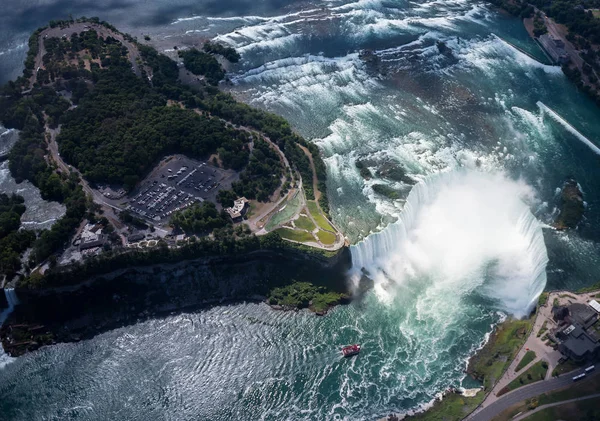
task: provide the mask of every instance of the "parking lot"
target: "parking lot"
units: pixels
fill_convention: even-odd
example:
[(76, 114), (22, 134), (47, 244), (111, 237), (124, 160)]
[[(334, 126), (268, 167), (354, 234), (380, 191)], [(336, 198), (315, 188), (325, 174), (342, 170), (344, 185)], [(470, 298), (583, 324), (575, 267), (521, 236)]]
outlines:
[(180, 155), (164, 159), (133, 193), (127, 207), (130, 212), (140, 217), (159, 223), (167, 222), (172, 213), (190, 206), (194, 203), (206, 200), (216, 203), (217, 192), (222, 189), (229, 189), (233, 181), (237, 180), (238, 176), (235, 171), (220, 169), (207, 162), (196, 161)]

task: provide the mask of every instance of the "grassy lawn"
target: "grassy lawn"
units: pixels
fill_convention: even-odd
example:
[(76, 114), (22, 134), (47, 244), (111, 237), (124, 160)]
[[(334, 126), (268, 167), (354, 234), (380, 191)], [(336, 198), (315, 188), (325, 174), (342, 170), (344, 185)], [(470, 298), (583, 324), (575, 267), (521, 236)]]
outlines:
[(305, 216), (300, 216), (299, 218), (294, 221), (295, 226), (301, 229), (304, 229), (308, 231), (312, 231), (316, 228), (314, 224), (311, 219)]
[(524, 356), (518, 364), (514, 372), (518, 372), (524, 368), (528, 364), (535, 359), (536, 355), (534, 351), (528, 350)]
[(498, 396), (518, 388), (544, 379), (548, 369), (548, 364), (544, 361), (539, 361), (536, 363), (525, 372), (516, 379), (511, 382), (504, 388), (498, 392)]
[(549, 293), (547, 292), (543, 292), (540, 296), (538, 300), (538, 306), (543, 306), (547, 303), (549, 295)]
[(307, 204), (309, 211), (319, 227), (324, 230), (326, 230), (334, 232), (335, 230), (323, 215), (320, 209), (315, 201), (307, 201)]
[(287, 201), (282, 202), (279, 208), (280, 210), (272, 216), (268, 222), (265, 227), (267, 230), (271, 230), (275, 228), (281, 224), (291, 219), (300, 209), (299, 209), (302, 202), (302, 196), (300, 192), (297, 192), (294, 197)]
[(542, 325), (540, 329), (537, 334), (537, 337), (541, 337), (547, 330), (547, 319)]
[(569, 359), (555, 368), (552, 373), (553, 376), (557, 376), (574, 370), (582, 366), (584, 364), (580, 364), (576, 363)]
[[(594, 376), (592, 378), (570, 385), (563, 389), (548, 393), (519, 403), (507, 409), (494, 418), (494, 421), (510, 421), (517, 413), (526, 411), (542, 405), (568, 400), (597, 393), (600, 389), (600, 376)], [(585, 418), (579, 418), (567, 417), (562, 419), (569, 420), (580, 419), (585, 420)], [(562, 418), (545, 418), (548, 420), (560, 419)], [(533, 418), (526, 418), (529, 420)]]
[(468, 414), (474, 410), (476, 406), (482, 402), (485, 396), (485, 392), (481, 391), (473, 398), (466, 398), (461, 395), (452, 393), (445, 396), (441, 402), (436, 401), (433, 407), (424, 413), (421, 413), (409, 418), (411, 421), (415, 420), (422, 421), (456, 421), (461, 420)]
[(596, 290), (600, 289), (600, 282), (598, 282), (594, 284), (587, 287), (585, 287), (575, 292), (579, 293), (583, 293), (592, 292)]
[(600, 9), (592, 9), (593, 16), (598, 19), (600, 19)]
[(600, 398), (597, 397), (570, 403), (568, 403), (554, 407), (544, 409), (526, 418), (525, 421), (531, 421), (564, 420), (600, 420)]
[(311, 233), (305, 231), (293, 230), (285, 228), (279, 228), (273, 232), (275, 232), (283, 238), (295, 241), (302, 242), (307, 242), (311, 241), (314, 242), (315, 240)]
[(320, 230), (317, 232), (317, 236), (322, 243), (326, 245), (330, 245), (334, 244), (336, 236), (332, 233), (327, 231)]
[(517, 320), (512, 319), (506, 321), (497, 327), (487, 344), (471, 360), (469, 367), (469, 372), (482, 381), (486, 390), (490, 389), (500, 377), (504, 371), (509, 365), (524, 342), (532, 326), (533, 319)]

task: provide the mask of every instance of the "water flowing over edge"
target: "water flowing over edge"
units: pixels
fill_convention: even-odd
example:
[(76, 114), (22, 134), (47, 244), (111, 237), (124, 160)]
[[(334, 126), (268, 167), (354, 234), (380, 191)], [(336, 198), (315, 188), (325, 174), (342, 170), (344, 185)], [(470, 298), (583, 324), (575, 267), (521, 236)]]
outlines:
[[(500, 263), (495, 277), (499, 279), (491, 285), (486, 281), (472, 286), (479, 289), (486, 296), (501, 301), (500, 309), (519, 317), (527, 314), (535, 304), (539, 295), (543, 292), (546, 282), (546, 266), (548, 258), (541, 225), (520, 198), (515, 197), (511, 208), (503, 209), (496, 207), (502, 200), (492, 204), (486, 210), (490, 213), (488, 225), (496, 223), (495, 219), (501, 219), (503, 213), (512, 213), (511, 222), (517, 236), (507, 236), (506, 241), (519, 241), (518, 245), (527, 256), (522, 265), (515, 268), (511, 267), (507, 252), (501, 244), (498, 252), (502, 255), (497, 259)], [(476, 177), (491, 178), (483, 186), (495, 187), (495, 183), (514, 183), (503, 177), (472, 171), (457, 171), (431, 175), (415, 185), (409, 194), (399, 219), (381, 231), (370, 235), (355, 245), (351, 246), (352, 265), (352, 282), (356, 285), (364, 269), (370, 276), (375, 272), (381, 272), (386, 278), (396, 280), (402, 276), (389, 269), (405, 270), (403, 266), (390, 264), (402, 251), (402, 245), (410, 241), (414, 230), (419, 228), (418, 223), (419, 214), (432, 204), (442, 192), (465, 177)], [(487, 260), (497, 263), (493, 248), (490, 254), (481, 256), (480, 267), (488, 265)], [(447, 251), (451, 251), (455, 238), (439, 238), (440, 242), (447, 242)], [(515, 193), (512, 188), (507, 190), (500, 187), (498, 192), (499, 196)], [(465, 236), (473, 235), (473, 230), (466, 229)], [(488, 274), (484, 268), (483, 273), (478, 276), (485, 279)], [(515, 251), (508, 244), (508, 253)], [(479, 250), (474, 249), (469, 254), (477, 254)], [(478, 232), (474, 235), (486, 236)], [(465, 226), (470, 225), (472, 221), (468, 221)], [(497, 238), (492, 236), (491, 242)], [(512, 290), (518, 288), (518, 293)], [(464, 292), (469, 293), (468, 287)]]

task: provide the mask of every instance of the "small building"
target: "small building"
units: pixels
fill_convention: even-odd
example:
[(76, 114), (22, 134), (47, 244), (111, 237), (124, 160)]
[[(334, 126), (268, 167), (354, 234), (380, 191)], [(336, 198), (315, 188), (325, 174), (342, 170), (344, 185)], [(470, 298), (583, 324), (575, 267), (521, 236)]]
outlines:
[(231, 218), (233, 222), (237, 222), (241, 221), (247, 210), (248, 206), (248, 200), (244, 197), (234, 200), (234, 206), (225, 209)]
[(133, 233), (127, 237), (128, 242), (131, 243), (140, 241), (144, 239), (145, 237), (146, 236), (142, 233), (138, 232), (134, 233)]
[(598, 315), (595, 310), (591, 307), (587, 305), (578, 303), (574, 303), (568, 306), (570, 316), (570, 320), (577, 323), (578, 325), (582, 326), (583, 329), (587, 329), (593, 325), (598, 319)]
[(591, 300), (588, 304), (590, 307), (598, 313), (600, 313), (600, 303), (599, 303), (595, 300)]
[(79, 250), (82, 251), (94, 248), (103, 246), (105, 242), (105, 237), (101, 234), (96, 237), (96, 238), (85, 241), (82, 240), (82, 241), (79, 246)]
[(537, 39), (542, 47), (554, 62), (558, 64), (566, 64), (570, 62), (570, 57), (565, 49), (565, 45), (562, 39), (557, 38), (547, 33), (542, 35)]

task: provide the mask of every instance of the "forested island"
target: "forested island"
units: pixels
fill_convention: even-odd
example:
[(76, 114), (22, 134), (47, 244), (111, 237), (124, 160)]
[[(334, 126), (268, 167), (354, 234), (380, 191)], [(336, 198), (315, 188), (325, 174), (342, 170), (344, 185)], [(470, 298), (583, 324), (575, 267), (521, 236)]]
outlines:
[[(9, 153), (9, 168), (17, 183), (27, 179), (39, 189), (43, 198), (65, 204), (66, 212), (50, 229), (37, 232), (20, 229), (20, 216), (26, 210), (21, 197), (1, 195), (0, 209), (3, 285), (13, 285), (40, 308), (53, 308), (34, 298), (39, 291), (91, 282), (102, 285), (102, 276), (138, 267), (176, 264), (185, 261), (216, 262), (258, 260), (267, 265), (270, 255), (301, 261), (314, 258), (316, 267), (337, 265), (340, 246), (331, 251), (282, 239), (275, 231), (265, 232), (264, 225), (286, 200), (306, 200), (320, 226), (339, 239), (339, 235), (327, 220), (328, 207), (325, 167), (317, 147), (292, 131), (288, 123), (282, 118), (239, 102), (217, 87), (226, 74), (216, 57), (235, 63), (241, 58), (233, 48), (209, 42), (200, 50), (179, 51), (183, 66), (94, 17), (54, 22), (32, 33), (23, 75), (0, 89), (0, 121), (8, 128), (19, 129), (19, 139)], [(152, 188), (166, 186), (160, 177), (148, 182), (154, 173), (163, 170), (170, 181), (188, 168), (182, 165), (177, 174), (164, 171), (173, 156), (184, 156), (199, 165), (179, 182), (171, 181), (173, 191), (194, 173), (225, 174), (233, 181), (224, 186), (209, 177), (202, 194), (211, 191), (205, 199), (181, 192), (169, 200), (180, 204), (168, 220), (169, 235), (159, 235), (153, 224), (160, 217), (134, 214), (130, 205)], [(234, 297), (247, 296), (250, 290), (267, 297), (271, 288), (292, 284), (297, 280), (290, 275), (266, 277), (258, 288), (251, 279), (246, 287), (235, 286), (238, 291), (209, 291), (207, 298), (223, 295)], [(302, 295), (319, 298), (318, 311), (323, 312), (344, 294), (345, 286), (310, 285)], [(241, 197), (261, 208), (264, 214), (242, 224), (224, 210)], [(66, 319), (46, 320), (51, 312), (24, 310), (13, 315), (12, 324), (64, 323)], [(110, 194), (102, 193), (103, 186), (113, 186), (129, 204), (126, 208), (106, 201)], [(56, 340), (55, 334), (49, 336), (21, 347), (22, 351)], [(180, 72), (192, 72), (201, 83), (183, 84)], [(323, 282), (317, 275), (310, 282)], [(118, 288), (109, 282), (105, 288)], [(302, 299), (297, 306), (307, 306)]]

